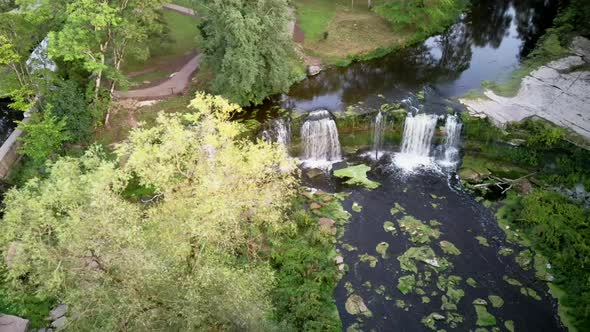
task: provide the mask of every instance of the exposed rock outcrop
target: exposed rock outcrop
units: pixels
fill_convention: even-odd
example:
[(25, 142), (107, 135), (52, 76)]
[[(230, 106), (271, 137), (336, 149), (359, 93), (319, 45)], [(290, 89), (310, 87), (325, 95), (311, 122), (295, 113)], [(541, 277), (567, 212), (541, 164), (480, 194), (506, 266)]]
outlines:
[(486, 99), (464, 99), (460, 101), (466, 105), (471, 113), (475, 115), (485, 115), (498, 125), (503, 126), (511, 122), (517, 122), (530, 117), (540, 117), (562, 127), (567, 128), (590, 140), (590, 68), (590, 40), (577, 36), (572, 43), (571, 55), (549, 63), (534, 71), (523, 79), (519, 91), (515, 97), (509, 98), (499, 96), (490, 91), (485, 92)]

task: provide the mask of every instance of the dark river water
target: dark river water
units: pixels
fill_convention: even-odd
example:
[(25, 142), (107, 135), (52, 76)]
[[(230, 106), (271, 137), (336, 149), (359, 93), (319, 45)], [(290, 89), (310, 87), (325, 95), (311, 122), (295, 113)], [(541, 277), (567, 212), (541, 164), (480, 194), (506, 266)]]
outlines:
[[(515, 262), (516, 254), (525, 249), (506, 242), (504, 234), (495, 220), (494, 212), (453, 183), (455, 175), (452, 171), (419, 170), (409, 174), (397, 169), (389, 155), (377, 161), (364, 158), (354, 149), (343, 157), (349, 165), (366, 164), (370, 166), (369, 178), (382, 184), (375, 190), (346, 185), (327, 172), (311, 179), (304, 175), (304, 184), (330, 192), (351, 192), (343, 202), (344, 208), (352, 214), (337, 247), (349, 269), (336, 288), (334, 297), (346, 331), (430, 331), (423, 319), (435, 313), (440, 315), (432, 327), (436, 330), (455, 331), (508, 331), (511, 323), (516, 331), (565, 331), (557, 315), (557, 302), (549, 295), (547, 285), (535, 277), (534, 269), (525, 270)], [(378, 107), (384, 103), (397, 103), (424, 90), (427, 94), (422, 110), (429, 113), (428, 96), (433, 94), (440, 100), (455, 98), (479, 86), (483, 80), (500, 80), (517, 68), (552, 22), (557, 12), (557, 1), (529, 0), (520, 1), (498, 0), (473, 1), (470, 11), (442, 35), (430, 38), (423, 43), (372, 61), (357, 63), (345, 68), (331, 68), (294, 86), (288, 94), (277, 98), (268, 104), (303, 113), (323, 107), (335, 113), (352, 106)], [(446, 259), (451, 265), (442, 272), (423, 262), (418, 262), (415, 277), (421, 279), (420, 290), (404, 294), (397, 288), (400, 277), (412, 274), (402, 270), (399, 259), (410, 247), (429, 246), (439, 259)], [(405, 233), (401, 227), (404, 217), (412, 217), (426, 223), (433, 219), (441, 237), (422, 244), (412, 243), (412, 233)], [(440, 281), (451, 276), (461, 277), (455, 287), (464, 293), (454, 309), (444, 305), (449, 291)], [(351, 295), (360, 295), (372, 315), (351, 314), (345, 308)], [(486, 311), (495, 318), (495, 323), (479, 324), (475, 302), (485, 300)], [(439, 242), (444, 240), (452, 243), (462, 253), (456, 256), (443, 252)], [(380, 243), (388, 243), (387, 257), (382, 257), (375, 248)], [(364, 254), (376, 257), (378, 261), (373, 268), (362, 258)], [(399, 141), (386, 141), (385, 145), (393, 151), (399, 151)], [(387, 232), (383, 226), (386, 221), (392, 222), (396, 235)], [(501, 297), (502, 306), (492, 306), (490, 295)], [(350, 134), (342, 132), (339, 137), (346, 153), (346, 143)], [(505, 256), (498, 253), (501, 248), (511, 248), (514, 253)], [(396, 205), (403, 208), (402, 212), (391, 214)], [(517, 281), (518, 285), (507, 283), (506, 278)], [(457, 319), (456, 324), (446, 320), (451, 316)], [(475, 280), (476, 285), (469, 285), (468, 278)]]
[(23, 112), (16, 111), (9, 109), (8, 105), (12, 102), (8, 99), (4, 99), (0, 98), (0, 145), (3, 144), (8, 137), (14, 130), (16, 126), (15, 121), (23, 119)]
[(482, 0), (472, 2), (470, 10), (452, 27), (443, 34), (430, 38), (421, 44), (398, 51), (379, 59), (365, 62), (360, 62), (344, 68), (329, 68), (315, 77), (303, 81), (293, 87), (288, 94), (276, 98), (271, 103), (289, 109), (308, 111), (323, 107), (334, 112), (344, 110), (347, 106), (362, 103), (366, 105), (377, 105), (384, 102), (383, 98), (390, 102), (397, 102), (412, 92), (420, 90), (426, 85), (431, 87), (443, 97), (448, 98), (461, 96), (471, 89), (479, 88), (482, 81), (501, 79), (516, 68), (524, 57), (529, 54), (539, 38), (552, 23), (557, 11), (558, 0)]

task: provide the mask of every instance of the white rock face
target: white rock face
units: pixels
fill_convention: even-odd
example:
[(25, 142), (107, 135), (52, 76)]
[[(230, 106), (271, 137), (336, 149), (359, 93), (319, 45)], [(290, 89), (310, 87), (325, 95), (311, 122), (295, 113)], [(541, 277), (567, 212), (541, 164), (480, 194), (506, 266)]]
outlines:
[(490, 91), (485, 92), (487, 99), (461, 100), (468, 108), (472, 114), (485, 115), (498, 125), (503, 126), (511, 122), (517, 122), (530, 117), (536, 116), (547, 120), (555, 124), (572, 130), (585, 138), (590, 139), (590, 70), (579, 70), (579, 67), (590, 63), (590, 40), (577, 36), (572, 47), (572, 53), (576, 54), (550, 63), (539, 68), (523, 79), (520, 90), (515, 97), (509, 98), (499, 96)]
[(6, 315), (0, 314), (0, 332), (26, 332), (28, 329), (29, 321), (16, 316)]
[(321, 71), (321, 67), (319, 66), (314, 65), (310, 65), (308, 68), (308, 73), (310, 76), (314, 76), (320, 73)]

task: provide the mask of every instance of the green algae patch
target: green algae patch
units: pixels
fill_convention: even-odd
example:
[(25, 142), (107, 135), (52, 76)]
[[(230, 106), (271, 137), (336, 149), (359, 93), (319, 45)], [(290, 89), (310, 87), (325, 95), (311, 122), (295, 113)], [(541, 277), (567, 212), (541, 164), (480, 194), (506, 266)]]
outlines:
[(397, 287), (400, 292), (404, 295), (406, 295), (411, 292), (414, 288), (416, 283), (416, 280), (414, 275), (408, 275), (399, 278), (398, 281)]
[(343, 243), (342, 246), (342, 248), (350, 252), (358, 250), (358, 248), (347, 243)]
[(504, 305), (504, 301), (500, 296), (494, 295), (489, 295), (488, 298), (490, 302), (494, 308), (499, 308), (503, 306)]
[(423, 296), (422, 295), (421, 300), (423, 304), (427, 304), (431, 302), (430, 298), (427, 296)]
[(359, 164), (361, 165), (352, 166), (334, 171), (334, 176), (341, 178), (347, 178), (349, 179), (343, 183), (353, 185), (358, 185), (363, 186), (368, 189), (377, 189), (380, 185), (379, 183), (368, 179), (366, 173), (372, 169), (368, 166), (363, 164)]
[(461, 253), (461, 251), (452, 243), (448, 241), (442, 240), (444, 241), (440, 241), (439, 244), (444, 253), (452, 255), (460, 255)]
[(328, 202), (324, 202), (319, 209), (313, 210), (314, 213), (324, 217), (326, 217), (335, 221), (340, 225), (343, 225), (347, 223), (351, 216), (351, 214), (343, 208), (341, 203), (337, 200), (333, 200)]
[(512, 320), (508, 320), (504, 322), (504, 325), (507, 330), (511, 332), (515, 332), (515, 326), (513, 321)]
[(421, 319), (421, 323), (428, 328), (434, 331), (437, 330), (436, 324), (438, 321), (442, 321), (445, 320), (445, 316), (442, 315), (438, 313), (434, 312), (426, 316)]
[(477, 283), (476, 280), (470, 277), (466, 280), (466, 283), (473, 288), (476, 288), (477, 287)]
[(354, 291), (353, 285), (349, 282), (347, 281), (344, 286), (345, 290), (346, 288), (347, 294), (348, 295), (349, 295), (353, 293)]
[(399, 299), (395, 301), (396, 308), (397, 307), (401, 309), (406, 309), (407, 311), (408, 306), (405, 302), (404, 300)]
[(521, 287), (520, 291), (522, 295), (528, 296), (540, 302), (541, 298), (536, 291), (530, 288), (526, 287)]
[(366, 281), (361, 285), (364, 287), (370, 289), (372, 287), (372, 283), (370, 281)]
[(355, 294), (350, 296), (347, 300), (345, 304), (345, 308), (348, 313), (352, 315), (363, 315), (366, 317), (372, 317), (372, 313), (365, 304), (362, 298), (358, 295)]
[(368, 262), (370, 267), (373, 268), (375, 267), (378, 261), (378, 260), (376, 257), (365, 253), (366, 254), (359, 255), (359, 258), (361, 262)]
[(477, 236), (475, 237), (477, 241), (478, 241), (480, 245), (487, 247), (489, 247), (490, 246), (487, 239), (485, 237), (481, 236)]
[(393, 222), (389, 221), (385, 221), (383, 227), (385, 231), (390, 233), (393, 235), (397, 234), (397, 230), (395, 227)]
[(430, 247), (426, 246), (421, 247), (413, 247), (409, 248), (406, 252), (397, 258), (400, 262), (400, 267), (405, 271), (410, 271), (416, 273), (418, 273), (416, 262), (418, 261), (426, 264), (430, 267), (438, 271), (446, 270), (451, 265), (448, 261), (443, 258), (436, 257), (435, 253)]
[(400, 227), (403, 232), (409, 235), (411, 241), (415, 243), (424, 244), (430, 242), (430, 238), (438, 239), (440, 236), (440, 230), (432, 228), (421, 221), (412, 216), (405, 216), (399, 220)]
[(391, 208), (390, 213), (391, 215), (395, 215), (399, 213), (405, 213), (406, 209), (399, 204), (400, 203), (395, 202), (393, 208)]
[(433, 219), (429, 221), (429, 225), (433, 227), (436, 227), (442, 225), (442, 223), (436, 220)]
[[(476, 325), (479, 326), (495, 326), (496, 324), (496, 318), (486, 310), (486, 305), (476, 303), (476, 299), (473, 304), (476, 311), (477, 318)], [(484, 301), (485, 303), (485, 300), (481, 300)]]
[(342, 201), (346, 199), (351, 193), (352, 192), (344, 192), (340, 193), (337, 193), (333, 194), (336, 198)]
[(352, 206), (352, 210), (355, 212), (360, 213), (362, 210), (362, 206), (357, 203), (358, 202), (353, 202)]
[(507, 256), (512, 255), (514, 251), (510, 248), (502, 247), (498, 252), (499, 255), (504, 257)]
[(386, 289), (387, 288), (383, 285), (381, 285), (375, 289), (375, 292), (380, 295), (383, 295), (385, 293)]
[(507, 277), (509, 276), (504, 275), (503, 278), (504, 281), (511, 285), (516, 286), (522, 286), (522, 283), (519, 281), (513, 278)]
[(346, 332), (362, 332), (362, 330), (360, 324), (357, 322), (355, 322), (355, 323), (349, 326), (346, 330)]
[(447, 277), (442, 275), (438, 277), (437, 286), (441, 291), (446, 292), (441, 298), (442, 305), (441, 306), (441, 310), (449, 311), (449, 310), (453, 311), (457, 310), (457, 305), (462, 298), (463, 298), (465, 294), (464, 290), (463, 290), (458, 287), (462, 279), (460, 276), (456, 276), (452, 275)]
[(527, 249), (526, 249), (522, 251), (515, 257), (516, 264), (517, 263), (522, 269), (526, 270), (529, 270), (533, 261), (533, 256), (531, 251)]
[(389, 248), (389, 244), (386, 242), (380, 242), (376, 247), (376, 252), (380, 254), (383, 259), (384, 259), (388, 258), (387, 249)]

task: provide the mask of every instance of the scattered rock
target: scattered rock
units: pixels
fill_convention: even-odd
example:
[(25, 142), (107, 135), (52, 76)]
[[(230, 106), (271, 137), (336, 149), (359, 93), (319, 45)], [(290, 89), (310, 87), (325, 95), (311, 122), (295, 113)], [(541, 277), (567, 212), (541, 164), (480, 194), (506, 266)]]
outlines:
[(344, 263), (343, 257), (342, 256), (338, 256), (334, 259), (336, 264), (339, 265)]
[(49, 320), (53, 321), (64, 316), (67, 312), (68, 310), (68, 306), (64, 304), (62, 304), (50, 311), (49, 316)]
[(310, 209), (315, 210), (320, 209), (322, 207), (319, 203), (313, 202), (310, 205)]
[(320, 66), (314, 65), (310, 65), (308, 68), (308, 74), (309, 76), (313, 76), (317, 75), (321, 72), (322, 68)]
[(59, 329), (64, 328), (67, 323), (67, 319), (64, 315), (64, 317), (61, 317), (51, 323), (51, 326), (54, 328)]
[(584, 58), (586, 61), (590, 61), (590, 40), (586, 38), (578, 36), (573, 38), (571, 46), (571, 49), (573, 53)]
[(329, 218), (320, 218), (319, 221), (320, 232), (327, 234), (334, 235), (338, 232), (335, 225), (335, 221)]
[(307, 176), (312, 179), (319, 176), (324, 174), (324, 171), (320, 169), (315, 168), (311, 168), (306, 171)]
[(355, 212), (360, 213), (362, 210), (362, 206), (357, 203), (358, 202), (353, 202), (352, 209)]
[(0, 332), (27, 332), (29, 325), (29, 321), (25, 319), (16, 316), (0, 314)]

